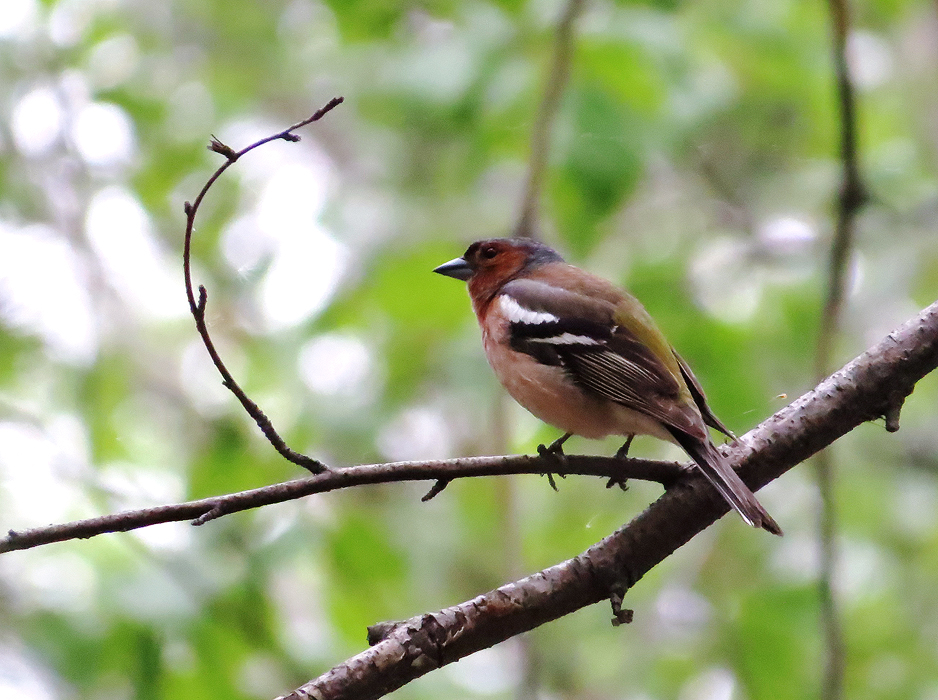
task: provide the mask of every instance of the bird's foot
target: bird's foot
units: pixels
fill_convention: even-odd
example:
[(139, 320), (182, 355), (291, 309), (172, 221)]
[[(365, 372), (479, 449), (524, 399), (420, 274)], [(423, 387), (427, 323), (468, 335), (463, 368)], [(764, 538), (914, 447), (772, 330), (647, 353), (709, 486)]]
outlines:
[[(563, 444), (572, 434), (566, 433), (548, 446), (541, 444), (538, 445), (537, 450), (539, 456), (546, 460), (552, 461), (561, 466), (566, 463), (566, 456), (563, 450)], [(551, 487), (555, 492), (559, 491), (552, 473), (545, 472)], [(563, 473), (557, 472), (562, 477), (566, 476)]]
[(571, 437), (572, 433), (566, 433), (548, 446), (542, 444), (538, 444), (537, 451), (542, 458), (551, 459), (560, 462), (564, 462), (566, 458), (563, 448), (563, 444)]
[(630, 434), (627, 439), (623, 445), (617, 451), (614, 458), (620, 459), (625, 459), (628, 455), (631, 444), (635, 436)]

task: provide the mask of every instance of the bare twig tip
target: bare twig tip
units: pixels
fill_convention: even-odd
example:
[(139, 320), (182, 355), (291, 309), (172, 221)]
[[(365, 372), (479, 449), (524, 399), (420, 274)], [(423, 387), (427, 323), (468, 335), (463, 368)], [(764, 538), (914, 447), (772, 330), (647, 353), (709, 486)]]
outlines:
[(367, 639), (369, 646), (374, 646), (387, 638), (401, 623), (400, 621), (383, 621), (367, 627)]
[(900, 428), (900, 415), (902, 406), (902, 402), (889, 407), (884, 414), (885, 422), (885, 427), (888, 432), (897, 432)]
[(621, 609), (617, 615), (612, 620), (612, 626), (619, 626), (623, 624), (629, 624), (633, 621), (634, 615), (634, 611), (630, 609)]
[(236, 161), (239, 155), (230, 147), (220, 141), (213, 135), (210, 143), (207, 149), (225, 156), (230, 161)]
[(632, 623), (634, 614), (633, 610), (622, 608), (626, 588), (621, 585), (616, 585), (611, 591), (609, 597), (613, 613), (612, 626), (618, 626), (624, 624)]
[(190, 202), (185, 200), (184, 205), (184, 212), (187, 216), (191, 216), (192, 214), (192, 206)]
[(223, 516), (225, 513), (225, 509), (220, 501), (196, 519), (191, 522), (192, 526), (200, 526), (210, 521)]
[(429, 491), (421, 498), (421, 502), (427, 502), (443, 491), (450, 482), (450, 479), (441, 479), (436, 481)]

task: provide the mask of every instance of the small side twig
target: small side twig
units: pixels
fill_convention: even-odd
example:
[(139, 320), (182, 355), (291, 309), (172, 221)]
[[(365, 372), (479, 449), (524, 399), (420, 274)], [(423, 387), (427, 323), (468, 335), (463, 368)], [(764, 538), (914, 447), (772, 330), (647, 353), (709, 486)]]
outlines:
[(208, 191), (223, 173), (240, 158), (247, 153), (271, 141), (280, 140), (298, 142), (301, 138), (293, 132), (302, 127), (319, 120), (343, 101), (343, 97), (335, 97), (308, 118), (282, 131), (258, 141), (237, 152), (213, 136), (208, 149), (225, 156), (226, 161), (208, 180), (192, 203), (185, 202), (186, 228), (184, 242), (183, 262), (186, 291), (189, 307), (195, 321), (197, 330), (215, 366), (223, 378), (223, 385), (234, 394), (268, 440), (284, 458), (316, 474), (327, 470), (326, 465), (312, 458), (297, 452), (290, 448), (274, 428), (270, 420), (255, 402), (249, 398), (233, 377), (222, 360), (208, 332), (205, 316), (207, 292), (204, 286), (198, 285), (199, 296), (196, 302), (191, 275), (191, 241), (197, 212)]
[(442, 492), (450, 482), (450, 479), (438, 479), (433, 485), (429, 491), (421, 498), (421, 502), (427, 502)]

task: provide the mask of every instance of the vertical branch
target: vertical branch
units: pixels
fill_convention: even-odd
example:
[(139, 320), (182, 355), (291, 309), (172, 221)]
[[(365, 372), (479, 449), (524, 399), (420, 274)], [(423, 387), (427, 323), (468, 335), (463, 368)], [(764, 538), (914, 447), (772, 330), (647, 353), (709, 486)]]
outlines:
[[(822, 313), (817, 344), (815, 369), (817, 378), (822, 379), (829, 374), (834, 344), (838, 332), (849, 279), (849, 267), (854, 241), (857, 216), (868, 197), (860, 175), (857, 140), (857, 120), (854, 88), (850, 78), (846, 50), (850, 21), (847, 0), (830, 0), (832, 46), (840, 124), (840, 140), (841, 182), (836, 204), (836, 218), (828, 268), (828, 290)], [(825, 700), (841, 700), (843, 693), (843, 681), (845, 670), (845, 647), (841, 620), (835, 596), (836, 542), (837, 524), (834, 494), (835, 481), (834, 464), (829, 451), (823, 451), (816, 457), (815, 464), (822, 505), (819, 526), (820, 554), (819, 591), (821, 622), (826, 652), (821, 698)]]
[(539, 202), (545, 176), (549, 151), (549, 143), (553, 125), (569, 75), (572, 60), (574, 25), (584, 5), (584, 0), (568, 0), (557, 26), (551, 62), (547, 75), (544, 90), (530, 138), (530, 156), (519, 218), (514, 232), (514, 236), (536, 237)]

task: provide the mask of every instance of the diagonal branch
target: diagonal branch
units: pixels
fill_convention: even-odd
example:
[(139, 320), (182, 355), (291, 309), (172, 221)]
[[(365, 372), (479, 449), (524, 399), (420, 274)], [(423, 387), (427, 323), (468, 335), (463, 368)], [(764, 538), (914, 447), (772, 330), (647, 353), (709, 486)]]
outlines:
[[(729, 510), (727, 504), (701, 479), (693, 479), (667, 492), (631, 522), (575, 558), (442, 611), (421, 615), (399, 623), (385, 623), (372, 629), (372, 646), (286, 696), (282, 700), (362, 700), (381, 697), (430, 671), (588, 605), (612, 598), (614, 609), (622, 594), (656, 565)], [(751, 487), (760, 488), (862, 423), (897, 411), (918, 380), (938, 367), (938, 301), (875, 346), (739, 439), (729, 452), (730, 460)]]

